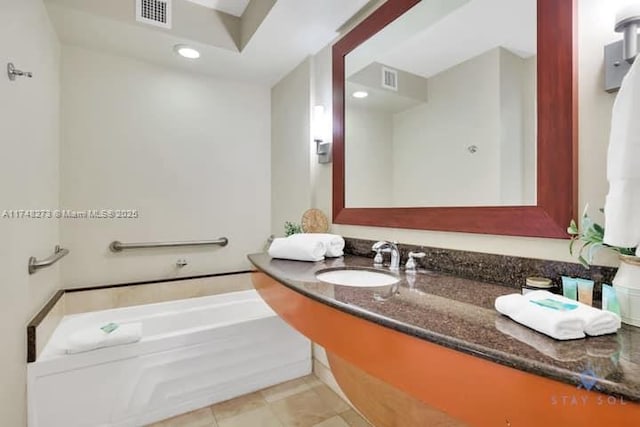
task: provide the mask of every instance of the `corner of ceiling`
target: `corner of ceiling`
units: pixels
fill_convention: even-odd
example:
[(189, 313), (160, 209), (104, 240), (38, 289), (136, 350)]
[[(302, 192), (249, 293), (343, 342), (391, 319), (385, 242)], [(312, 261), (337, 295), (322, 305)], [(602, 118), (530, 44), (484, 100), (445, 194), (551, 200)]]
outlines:
[(241, 17), (239, 47), (241, 52), (247, 45), (260, 26), (264, 21), (275, 4), (277, 0), (251, 0)]

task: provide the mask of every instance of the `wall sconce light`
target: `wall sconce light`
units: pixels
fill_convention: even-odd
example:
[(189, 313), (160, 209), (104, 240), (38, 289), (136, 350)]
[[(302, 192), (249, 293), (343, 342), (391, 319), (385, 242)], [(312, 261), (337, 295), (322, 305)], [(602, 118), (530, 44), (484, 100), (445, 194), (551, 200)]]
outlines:
[(332, 143), (327, 140), (328, 121), (326, 115), (324, 105), (318, 105), (313, 108), (313, 138), (316, 145), (316, 153), (318, 156), (318, 162), (321, 164), (331, 163), (332, 159)]
[(627, 6), (620, 10), (616, 16), (615, 31), (623, 34), (623, 40), (618, 41), (605, 46), (605, 90), (608, 92), (614, 92), (618, 91), (624, 78), (638, 54), (638, 30), (640, 27), (640, 3)]

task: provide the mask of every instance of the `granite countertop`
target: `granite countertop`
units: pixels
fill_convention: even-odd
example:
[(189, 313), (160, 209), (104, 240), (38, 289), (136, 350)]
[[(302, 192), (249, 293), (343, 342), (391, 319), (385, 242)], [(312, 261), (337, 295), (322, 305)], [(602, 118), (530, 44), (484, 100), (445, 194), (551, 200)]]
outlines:
[(314, 275), (320, 270), (339, 267), (362, 267), (373, 268), (370, 258), (349, 255), (316, 263), (273, 259), (266, 254), (253, 254), (248, 257), (255, 267), (291, 289), (327, 305), (395, 330), (453, 349), (521, 370), (584, 388), (595, 390), (630, 401), (640, 402), (640, 329), (626, 325), (616, 334), (570, 341), (557, 341), (516, 323), (495, 311), (493, 304), (496, 297), (518, 291), (503, 285), (481, 282), (419, 269), (415, 274), (396, 273), (400, 279), (399, 285), (374, 288), (362, 288), (334, 285), (318, 281)]

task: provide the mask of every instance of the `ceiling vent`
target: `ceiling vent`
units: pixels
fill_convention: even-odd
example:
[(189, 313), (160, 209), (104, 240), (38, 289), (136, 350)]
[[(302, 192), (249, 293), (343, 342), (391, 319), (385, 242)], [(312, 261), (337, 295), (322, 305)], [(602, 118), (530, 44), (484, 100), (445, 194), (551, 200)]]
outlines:
[(171, 4), (172, 0), (136, 0), (136, 21), (168, 29), (171, 29)]
[(382, 67), (382, 88), (391, 90), (396, 91), (398, 90), (398, 75), (397, 70), (391, 69), (386, 67)]

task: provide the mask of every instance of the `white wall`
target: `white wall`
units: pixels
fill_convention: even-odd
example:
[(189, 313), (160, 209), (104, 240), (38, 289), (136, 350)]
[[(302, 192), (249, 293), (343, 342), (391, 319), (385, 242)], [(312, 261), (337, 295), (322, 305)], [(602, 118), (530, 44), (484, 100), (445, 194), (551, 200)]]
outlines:
[(277, 236), (284, 236), (284, 222), (300, 223), (304, 211), (308, 209), (311, 201), (310, 176), (310, 158), (312, 150), (310, 116), (311, 106), (311, 98), (309, 74), (311, 69), (311, 62), (307, 58), (271, 89), (272, 116), (271, 151), (272, 160), (271, 191), (271, 232)]
[[(59, 45), (41, 0), (1, 0), (0, 5), (0, 56), (2, 60), (2, 74), (0, 81), (0, 214), (6, 209), (55, 209), (58, 203), (59, 79)], [(32, 275), (27, 274), (27, 262), (30, 256), (47, 257), (52, 254), (54, 246), (59, 243), (58, 221), (39, 219), (8, 219), (0, 217), (0, 337), (2, 344), (0, 355), (0, 425), (10, 427), (26, 426), (26, 324), (59, 286), (59, 266), (55, 266)], [(9, 82), (4, 72), (7, 61), (12, 61), (20, 68), (33, 72), (33, 78)]]
[[(410, 108), (388, 111), (380, 106), (380, 100), (361, 99), (357, 108), (349, 101), (346, 110), (345, 151), (346, 207), (430, 206), (485, 206), (535, 204), (535, 182), (524, 175), (535, 169), (535, 155), (527, 150), (528, 158), (524, 158), (525, 131), (535, 133), (531, 123), (534, 109), (529, 105), (535, 96), (535, 87), (527, 78), (530, 71), (525, 67), (535, 65), (535, 61), (525, 60), (503, 48), (495, 48), (426, 79), (415, 78), (428, 96), (424, 102)], [(473, 154), (467, 149), (474, 144), (478, 150)], [(531, 143), (533, 136), (525, 139)], [(525, 189), (525, 182), (532, 187)]]
[(525, 203), (536, 204), (537, 200), (536, 190), (537, 174), (537, 80), (536, 76), (537, 72), (537, 56), (533, 56), (525, 60), (523, 86), (522, 90), (526, 100), (523, 104), (523, 161), (524, 159), (523, 170), (522, 193)]
[[(499, 49), (493, 49), (427, 79), (428, 102), (394, 116), (393, 136), (394, 206), (448, 206), (493, 205), (500, 204), (500, 174), (499, 161), (500, 139), (500, 78)], [(474, 143), (480, 149), (472, 155), (466, 148)]]
[[(598, 218), (597, 208), (603, 205), (607, 190), (606, 171), (606, 154), (612, 107), (615, 95), (604, 92), (603, 87), (602, 49), (605, 44), (621, 38), (613, 30), (615, 14), (623, 4), (628, 4), (630, 0), (578, 0), (579, 55), (579, 162), (579, 202), (580, 208), (587, 203), (591, 205), (594, 216)], [(347, 236), (374, 239), (389, 239), (407, 243), (420, 244), (438, 247), (557, 260), (576, 261), (568, 252), (567, 240), (501, 236), (474, 234), (424, 231), (342, 225), (333, 225), (333, 231)], [(311, 104), (331, 105), (330, 48), (325, 48), (313, 58), (314, 69), (310, 78), (314, 83), (314, 97)], [(314, 205), (331, 215), (331, 166), (323, 165), (314, 169), (312, 174), (313, 184), (312, 191), (318, 196), (313, 199)], [(596, 261), (606, 264), (616, 264), (613, 257), (602, 256)], [(287, 167), (281, 159), (274, 162), (274, 167)]]
[(534, 127), (536, 112), (535, 106), (536, 94), (536, 86), (531, 76), (535, 76), (535, 57), (524, 59), (508, 50), (499, 48), (500, 72), (500, 146), (498, 153), (500, 160), (500, 204), (505, 205), (536, 205), (535, 194), (536, 184), (532, 175), (536, 163), (535, 136), (536, 132)]
[[(268, 88), (177, 71), (126, 58), (65, 46), (62, 57), (61, 206), (67, 209), (137, 209), (139, 219), (67, 219), (62, 221), (63, 242), (73, 250), (62, 270), (63, 284), (69, 287), (240, 270), (249, 268), (245, 254), (261, 250), (269, 233), (270, 215), (270, 96)], [(107, 248), (112, 240), (153, 242), (158, 241), (211, 239), (226, 235), (230, 242), (226, 248), (158, 249), (111, 254)], [(190, 265), (178, 271), (175, 266), (177, 258), (186, 258)]]
[(347, 207), (383, 207), (390, 206), (393, 202), (394, 175), (393, 154), (393, 116), (388, 112), (370, 109), (348, 106), (345, 111), (349, 126), (345, 126), (345, 139), (351, 142), (345, 146), (345, 162), (348, 166), (345, 170), (345, 199)]

